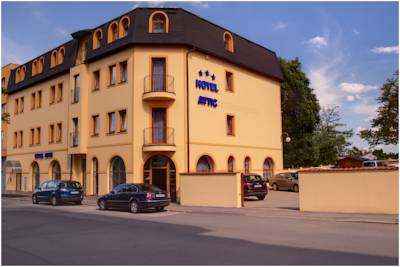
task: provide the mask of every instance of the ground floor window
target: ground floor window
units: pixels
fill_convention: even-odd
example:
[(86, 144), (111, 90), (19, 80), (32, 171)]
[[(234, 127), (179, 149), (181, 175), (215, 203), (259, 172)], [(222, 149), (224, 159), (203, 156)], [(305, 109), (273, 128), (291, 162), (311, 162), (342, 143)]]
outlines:
[(59, 162), (55, 160), (56, 161), (53, 161), (51, 165), (52, 173), (52, 179), (55, 180), (61, 180), (61, 170)]
[(263, 167), (263, 176), (264, 180), (268, 181), (273, 175), (273, 162), (271, 158), (267, 158), (264, 162)]
[(230, 156), (228, 159), (228, 172), (233, 172), (234, 170), (234, 160), (233, 156)]
[(32, 185), (33, 189), (34, 189), (39, 186), (40, 182), (40, 171), (39, 166), (37, 162), (33, 162), (32, 165)]
[(211, 157), (207, 156), (208, 155), (204, 155), (198, 160), (196, 168), (197, 173), (198, 172), (213, 172), (214, 170), (214, 163)]
[(125, 165), (121, 157), (115, 156), (117, 157), (112, 158), (110, 167), (110, 171), (111, 183), (112, 189), (116, 187), (118, 185), (124, 183), (126, 183), (126, 172)]
[(246, 157), (244, 163), (244, 171), (246, 174), (250, 173), (250, 169), (251, 161), (250, 157)]

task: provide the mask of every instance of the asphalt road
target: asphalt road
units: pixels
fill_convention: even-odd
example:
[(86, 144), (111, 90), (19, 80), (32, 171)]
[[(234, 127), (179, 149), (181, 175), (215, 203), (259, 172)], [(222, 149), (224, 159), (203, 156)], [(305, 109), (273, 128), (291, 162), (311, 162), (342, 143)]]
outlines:
[(312, 264), (347, 265), (355, 264), (370, 265), (398, 265), (398, 224), (392, 223), (350, 222), (330, 220), (321, 220), (317, 218), (291, 215), (270, 208), (242, 210), (239, 212), (214, 209), (204, 209), (187, 212), (168, 211), (160, 213), (150, 212), (142, 214), (133, 214), (117, 211), (100, 211), (90, 205), (74, 206), (70, 205), (53, 207), (45, 204), (37, 205), (30, 204), (29, 199), (20, 199), (2, 198), (2, 265), (36, 265), (53, 265), (57, 264), (70, 265), (78, 264), (115, 265), (125, 264), (132, 265), (180, 265), (207, 264), (220, 265), (252, 265), (256, 264), (269, 265), (308, 265)]

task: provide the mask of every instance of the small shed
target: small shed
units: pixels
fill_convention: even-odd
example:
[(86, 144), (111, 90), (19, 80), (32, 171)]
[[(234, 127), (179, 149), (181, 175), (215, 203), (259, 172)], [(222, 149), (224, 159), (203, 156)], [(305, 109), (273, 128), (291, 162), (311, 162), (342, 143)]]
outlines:
[(369, 160), (363, 157), (361, 157), (347, 156), (342, 158), (337, 161), (336, 167), (341, 168), (358, 168), (362, 167), (364, 161)]

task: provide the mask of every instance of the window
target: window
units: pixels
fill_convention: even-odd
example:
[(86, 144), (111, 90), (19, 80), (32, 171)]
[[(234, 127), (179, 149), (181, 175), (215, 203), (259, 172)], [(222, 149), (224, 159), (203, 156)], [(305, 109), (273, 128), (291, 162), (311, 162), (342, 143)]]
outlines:
[(49, 141), (50, 145), (52, 143), (54, 143), (54, 126), (53, 124), (49, 126)]
[(156, 11), (158, 12), (154, 12), (150, 17), (149, 26), (149, 32), (154, 33), (168, 33), (169, 29), (168, 17), (164, 12)]
[(107, 42), (110, 43), (116, 41), (118, 38), (118, 32), (117, 27), (118, 29), (118, 25), (116, 21), (115, 21), (111, 23), (108, 28), (108, 35)]
[(17, 83), (21, 81), (20, 77), (21, 73), (21, 71), (19, 67), (16, 71), (15, 79), (15, 83)]
[(126, 183), (126, 176), (125, 165), (121, 157), (115, 156), (117, 157), (111, 158), (110, 169), (111, 187), (114, 188), (120, 184), (122, 184)]
[(16, 148), (17, 147), (18, 137), (18, 133), (16, 132), (14, 132), (13, 147)]
[(232, 92), (233, 92), (233, 73), (231, 72), (226, 71), (226, 90)]
[(56, 85), (50, 87), (50, 104), (54, 104), (55, 102), (56, 94), (56, 90), (55, 86)]
[(74, 82), (73, 97), (72, 101), (74, 101), (71, 103), (77, 103), (79, 102), (80, 94), (80, 78), (79, 74), (74, 76)]
[(266, 158), (263, 165), (263, 178), (266, 182), (267, 181), (273, 176), (273, 162), (271, 158)]
[(230, 115), (227, 115), (227, 135), (234, 135), (234, 126), (235, 128), (234, 121), (234, 116)]
[(5, 80), (4, 76), (1, 80), (1, 84), (3, 90), (4, 89), (6, 88)]
[(57, 64), (57, 52), (55, 49), (53, 52), (52, 50), (51, 57), (50, 68), (52, 68), (56, 66)]
[(18, 147), (22, 147), (23, 145), (23, 131), (19, 131), (19, 140)]
[(25, 80), (26, 70), (26, 66), (22, 66), (21, 68), (20, 77), (20, 81), (21, 81)]
[[(55, 180), (61, 180), (61, 171), (60, 164), (56, 160), (51, 163), (52, 175), (52, 179)], [(54, 185), (54, 181), (50, 181), (49, 183), (53, 183)], [(52, 186), (55, 187), (55, 185)]]
[(244, 172), (246, 173), (250, 173), (250, 167), (251, 161), (249, 157), (246, 157), (244, 163)]
[(57, 123), (57, 131), (56, 142), (58, 143), (62, 141), (62, 123)]
[(31, 128), (30, 130), (30, 134), (29, 145), (32, 146), (34, 145), (34, 128)]
[(31, 72), (31, 76), (35, 76), (38, 72), (38, 61), (36, 60), (34, 60), (32, 64)]
[(4, 104), (2, 104), (2, 113), (6, 113), (7, 111), (7, 106), (4, 102)]
[(38, 145), (40, 145), (41, 141), (41, 129), (42, 128), (38, 127), (36, 129), (36, 140), (35, 144)]
[(37, 108), (41, 108), (42, 102), (42, 92), (40, 89), (37, 93)]
[(151, 79), (151, 90), (154, 91), (159, 92), (166, 91), (166, 59), (164, 58), (152, 58)]
[(197, 163), (196, 170), (198, 172), (205, 172), (209, 173), (214, 171), (214, 164), (212, 159), (208, 156), (205, 155), (201, 157), (200, 158)]
[(116, 65), (111, 65), (113, 66), (109, 66), (109, 85), (111, 86), (116, 84), (116, 73), (117, 75), (116, 69)]
[(109, 112), (108, 115), (108, 133), (110, 134), (115, 133), (116, 124), (115, 121), (115, 112)]
[(223, 36), (224, 43), (225, 47), (226, 50), (232, 53), (234, 52), (234, 48), (233, 39), (232, 35), (228, 32), (225, 32)]
[(129, 25), (130, 27), (130, 21), (128, 16), (124, 16), (120, 21), (119, 30), (119, 38), (122, 38), (128, 35)]
[(126, 112), (126, 110), (120, 110), (119, 113), (119, 127), (120, 127), (119, 131), (121, 132), (125, 132), (127, 129)]
[(228, 172), (233, 172), (234, 170), (234, 160), (233, 156), (230, 156), (228, 159), (228, 164), (227, 162), (228, 168)]
[(63, 83), (59, 83), (57, 89), (58, 89), (57, 92), (57, 102), (61, 102), (63, 97)]
[(65, 56), (65, 49), (66, 48), (62, 47), (60, 49), (59, 47), (57, 61), (57, 65), (62, 64)]
[(39, 58), (38, 73), (42, 73), (44, 68), (44, 57), (40, 57), (42, 58)]
[(120, 77), (121, 83), (126, 82), (128, 77), (126, 76), (128, 75), (127, 72), (127, 61), (126, 61), (119, 63), (120, 73)]
[(24, 97), (22, 97), (20, 98), (19, 113), (23, 113), (24, 111)]
[(96, 49), (100, 47), (102, 39), (103, 36), (102, 31), (101, 29), (97, 29), (94, 34), (93, 37), (93, 49)]
[(31, 94), (31, 103), (30, 107), (31, 105), (31, 110), (35, 109), (36, 107), (36, 92), (35, 92)]
[(19, 99), (17, 99), (19, 98), (15, 99), (14, 104), (14, 114), (18, 114), (19, 108)]
[(94, 71), (93, 74), (93, 90), (99, 90), (100, 86), (100, 70), (96, 70), (98, 71)]
[(79, 141), (78, 137), (79, 139), (78, 124), (78, 118), (76, 117), (77, 118), (72, 118), (73, 125), (72, 140), (72, 146), (74, 147), (78, 146), (79, 142)]
[(92, 136), (98, 136), (99, 134), (99, 115), (93, 115), (92, 118)]

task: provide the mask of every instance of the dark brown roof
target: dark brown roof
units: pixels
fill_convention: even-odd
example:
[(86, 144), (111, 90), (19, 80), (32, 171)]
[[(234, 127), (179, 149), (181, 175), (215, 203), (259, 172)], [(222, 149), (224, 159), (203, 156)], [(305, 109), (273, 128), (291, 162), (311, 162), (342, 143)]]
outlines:
[[(181, 45), (186, 46), (222, 59), (251, 70), (260, 74), (279, 81), (283, 79), (278, 60), (274, 52), (231, 32), (234, 42), (234, 53), (226, 52), (223, 40), (223, 33), (228, 30), (221, 27), (200, 17), (180, 8), (137, 8), (129, 12), (111, 20), (95, 28), (76, 32), (72, 34), (73, 40), (65, 44), (66, 52), (64, 63), (52, 69), (49, 68), (51, 53), (54, 49), (45, 54), (45, 67), (42, 73), (31, 78), (31, 65), (32, 61), (20, 65), (26, 65), (27, 69), (26, 77), (25, 81), (15, 84), (15, 70), (11, 72), (10, 81), (8, 87), (8, 92), (11, 93), (18, 91), (50, 77), (69, 70), (74, 64), (79, 40), (82, 36), (89, 35), (89, 39), (87, 53), (85, 61), (90, 62), (120, 50), (126, 47), (134, 45)], [(126, 15), (130, 17), (130, 27), (127, 36), (116, 41), (107, 45), (107, 28), (110, 23), (121, 18)], [(156, 10), (161, 10), (167, 13), (169, 21), (169, 32), (156, 34), (148, 32), (148, 22), (149, 16)], [(100, 47), (94, 50), (92, 48), (92, 36), (97, 28), (102, 28), (103, 34), (103, 38)]]

